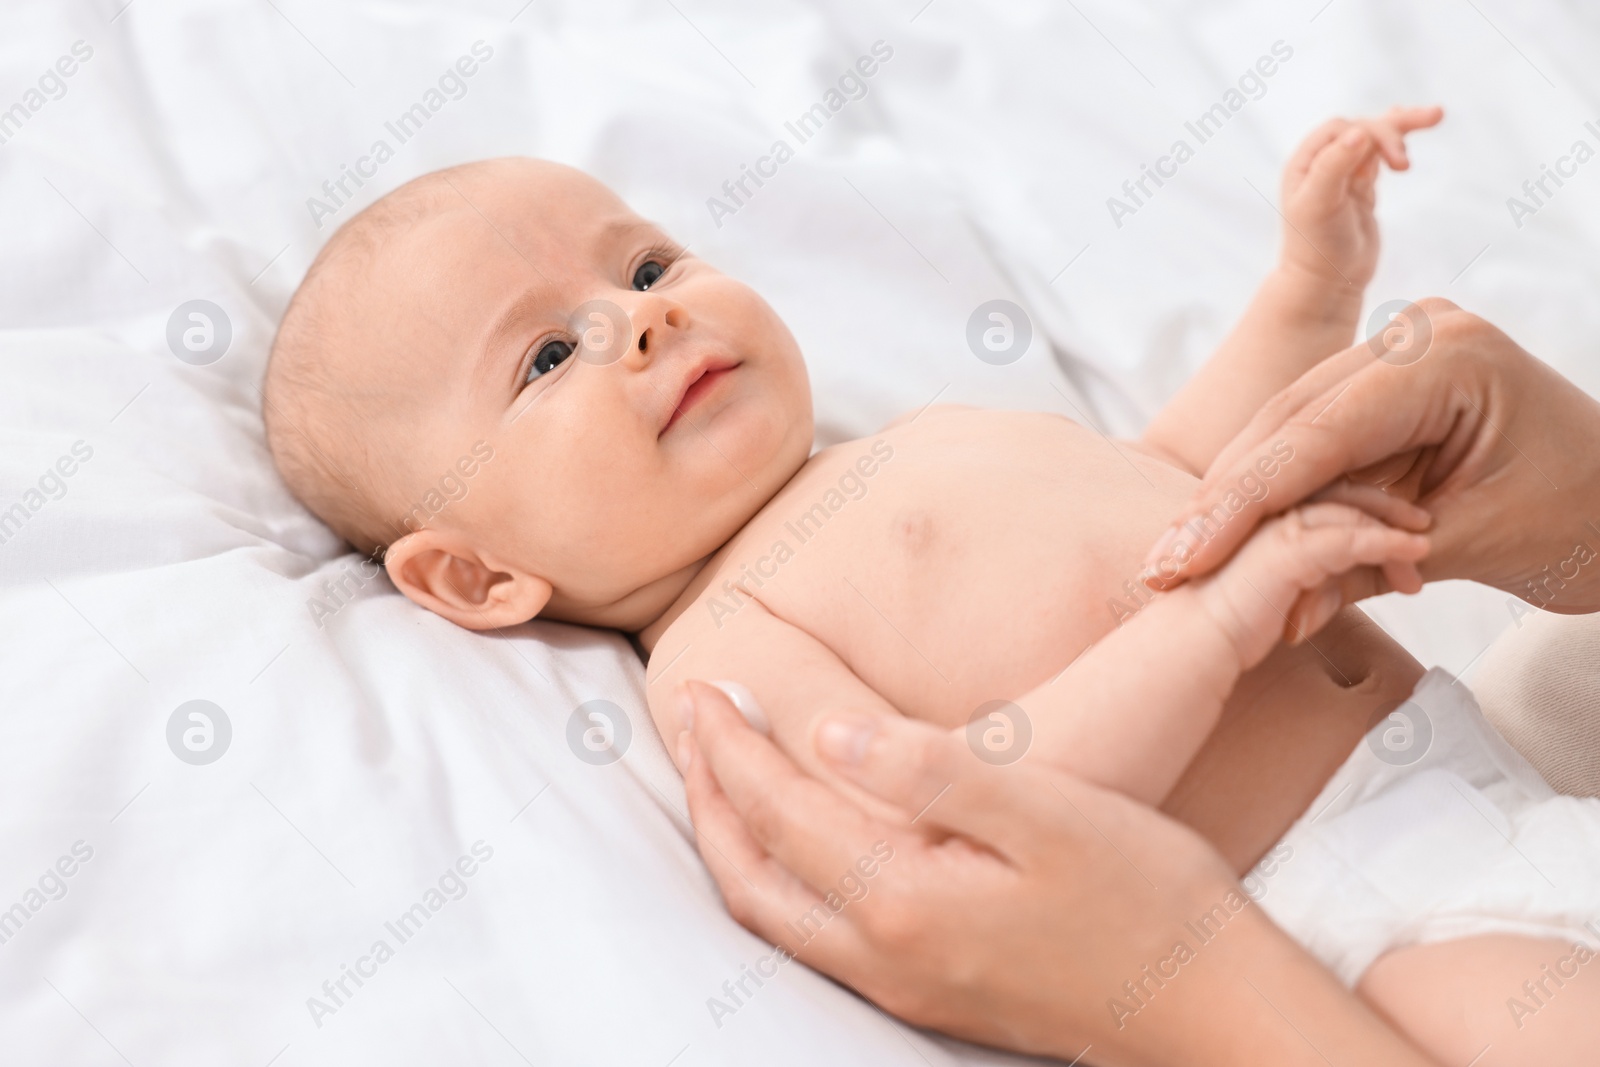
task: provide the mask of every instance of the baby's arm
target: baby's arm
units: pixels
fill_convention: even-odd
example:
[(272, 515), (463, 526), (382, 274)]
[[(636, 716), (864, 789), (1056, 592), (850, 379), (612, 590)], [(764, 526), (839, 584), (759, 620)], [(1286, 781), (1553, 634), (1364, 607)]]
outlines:
[(1208, 362), (1152, 421), (1142, 443), (1196, 474), (1202, 474), (1219, 451), (1269, 399), (1323, 359), (1353, 343), (1365, 289), (1376, 269), (1379, 241), (1373, 207), (1380, 156), (1393, 170), (1408, 168), (1403, 139), (1408, 132), (1434, 125), (1443, 117), (1440, 108), (1395, 108), (1381, 118), (1355, 122), (1335, 118), (1307, 137), (1286, 166), (1282, 182), (1283, 247), (1278, 265), (1263, 283), (1237, 325)]
[(813, 720), (821, 714), (839, 712), (866, 715), (901, 715), (900, 711), (859, 678), (839, 656), (812, 635), (767, 611), (758, 601), (748, 601), (718, 628), (691, 611), (670, 627), (653, 652), (647, 674), (647, 694), (651, 714), (675, 761), (677, 736), (686, 726), (679, 703), (681, 683), (690, 678), (714, 682), (734, 680), (752, 693), (765, 717), (765, 728), (807, 773), (829, 783), (873, 815), (893, 819), (905, 816), (835, 774), (815, 756), (809, 737)]
[(1282, 637), (1297, 642), (1318, 631), (1343, 604), (1343, 582), (1368, 578), (1378, 566), (1394, 588), (1413, 593), (1423, 584), (1413, 565), (1428, 552), (1425, 537), (1389, 527), (1350, 506), (1327, 503), (1300, 508), (1262, 526), (1227, 565), (1207, 580), (1162, 595), (1082, 655), (1059, 676), (1018, 700), (1033, 728), (1033, 742), (1028, 754), (1154, 806), (1162, 802), (1215, 726), (1224, 703), (1242, 673), (1263, 660)]

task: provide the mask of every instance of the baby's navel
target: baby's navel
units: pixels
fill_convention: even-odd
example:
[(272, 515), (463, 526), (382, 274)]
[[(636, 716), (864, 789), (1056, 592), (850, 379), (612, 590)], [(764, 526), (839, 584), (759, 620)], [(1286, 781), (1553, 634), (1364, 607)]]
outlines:
[(926, 551), (936, 537), (933, 516), (923, 509), (914, 509), (899, 513), (893, 521), (892, 534), (894, 541), (906, 555), (920, 554)]

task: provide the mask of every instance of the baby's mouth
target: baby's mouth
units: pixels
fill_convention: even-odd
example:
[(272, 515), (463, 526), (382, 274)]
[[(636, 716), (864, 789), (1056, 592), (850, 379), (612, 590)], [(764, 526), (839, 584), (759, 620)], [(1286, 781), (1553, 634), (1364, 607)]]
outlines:
[(713, 358), (701, 362), (687, 378), (679, 398), (658, 436), (662, 436), (691, 408), (711, 392), (740, 365), (741, 361), (722, 358)]

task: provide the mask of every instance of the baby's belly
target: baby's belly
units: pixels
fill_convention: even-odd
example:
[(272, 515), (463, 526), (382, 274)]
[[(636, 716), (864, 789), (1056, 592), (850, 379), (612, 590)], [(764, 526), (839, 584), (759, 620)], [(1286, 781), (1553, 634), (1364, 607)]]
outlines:
[(982, 413), (947, 416), (822, 452), (730, 547), (707, 594), (712, 612), (719, 595), (731, 608), (740, 588), (748, 589), (772, 612), (827, 644), (873, 689), (908, 715), (948, 725), (960, 724), (988, 700), (1015, 698), (1058, 672), (1084, 649), (1141, 606), (1136, 578), (1146, 549), (1164, 529), (1194, 482), (1186, 473), (1129, 452), (1119, 452), (1102, 438), (1054, 415)]

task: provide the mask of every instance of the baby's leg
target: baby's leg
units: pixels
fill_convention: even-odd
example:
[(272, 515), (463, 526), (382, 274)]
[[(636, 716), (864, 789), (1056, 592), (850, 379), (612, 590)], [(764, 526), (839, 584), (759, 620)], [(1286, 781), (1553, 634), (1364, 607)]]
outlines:
[(1477, 1067), (1581, 1067), (1596, 1063), (1596, 1042), (1600, 1037), (1600, 955), (1559, 941), (1509, 935), (1490, 935), (1396, 949), (1379, 958), (1362, 978), (1356, 991), (1396, 1027), (1443, 1064)]

